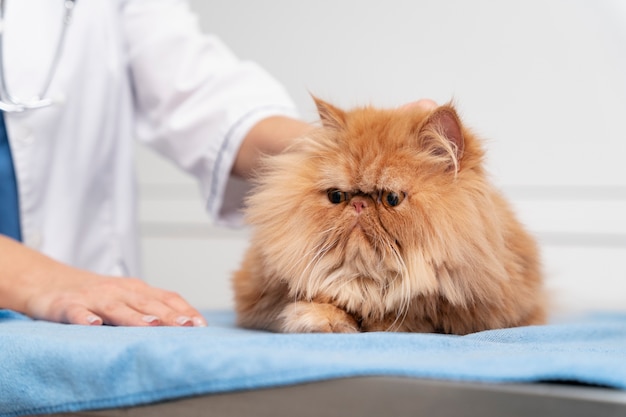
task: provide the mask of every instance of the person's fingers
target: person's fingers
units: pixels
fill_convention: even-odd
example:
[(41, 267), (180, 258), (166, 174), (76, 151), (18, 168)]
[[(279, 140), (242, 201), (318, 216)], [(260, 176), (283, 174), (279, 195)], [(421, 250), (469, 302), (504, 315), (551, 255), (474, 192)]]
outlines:
[[(127, 326), (152, 326), (161, 325), (162, 321), (155, 309), (138, 310), (130, 301), (136, 299), (149, 301), (150, 297), (146, 297), (151, 288), (141, 280), (131, 278), (103, 277), (94, 282), (76, 288), (57, 297), (51, 305), (51, 311), (64, 311), (66, 316), (63, 321), (80, 324), (103, 324)], [(143, 301), (144, 305), (149, 302)]]
[(60, 321), (62, 321), (70, 324), (91, 325), (103, 325), (103, 319), (82, 305), (75, 304), (71, 306), (66, 309), (64, 316)]
[(421, 99), (416, 101), (404, 104), (399, 108), (402, 110), (410, 110), (419, 109), (425, 111), (433, 110), (438, 107), (438, 104), (434, 101), (430, 99)]
[(173, 326), (194, 326), (203, 327), (207, 325), (206, 321), (199, 312), (184, 300), (179, 294), (150, 286), (143, 281), (131, 278), (132, 279), (123, 278), (123, 285), (128, 287), (120, 296), (125, 303), (131, 308), (147, 315), (153, 315), (160, 318), (160, 325)]
[(163, 324), (162, 319), (154, 314), (138, 311), (124, 303), (120, 302), (109, 303), (102, 311), (96, 310), (95, 312), (98, 316), (102, 317), (104, 324), (119, 326), (158, 326)]
[(86, 318), (86, 322), (87, 321), (89, 325), (101, 325), (104, 323), (103, 322), (102, 318), (94, 314), (88, 314)]
[(140, 312), (133, 309), (122, 303), (115, 302), (110, 304), (101, 312), (94, 308), (90, 309), (81, 304), (75, 303), (66, 306), (62, 315), (58, 321), (71, 324), (92, 325), (100, 325), (104, 324), (128, 326), (151, 326), (160, 325), (161, 321), (157, 316)]
[[(168, 305), (166, 300), (175, 296), (163, 291), (154, 289), (148, 293), (150, 295), (140, 294), (135, 294), (125, 300), (129, 307), (146, 315), (153, 315), (160, 318), (160, 325), (173, 326), (193, 326), (194, 324), (192, 317), (194, 310), (189, 307), (184, 301), (177, 303), (183, 305), (183, 308), (179, 308)], [(189, 308), (184, 308), (185, 305)]]
[(438, 107), (438, 103), (430, 99), (419, 99), (415, 104), (416, 107), (419, 107), (423, 109), (430, 110), (434, 109)]
[(127, 301), (131, 306), (139, 311), (148, 312), (153, 312), (162, 319), (162, 325), (179, 326), (194, 326), (203, 327), (207, 325), (206, 321), (200, 313), (187, 302), (178, 293), (150, 286), (141, 280), (135, 279), (130, 279), (129, 284), (134, 290), (126, 293), (132, 296)]
[(207, 325), (206, 321), (202, 315), (194, 308), (190, 305), (178, 294), (174, 292), (159, 290), (161, 292), (160, 299), (164, 304), (171, 308), (174, 313), (167, 316), (166, 323), (173, 325), (191, 325), (201, 327), (203, 327)]

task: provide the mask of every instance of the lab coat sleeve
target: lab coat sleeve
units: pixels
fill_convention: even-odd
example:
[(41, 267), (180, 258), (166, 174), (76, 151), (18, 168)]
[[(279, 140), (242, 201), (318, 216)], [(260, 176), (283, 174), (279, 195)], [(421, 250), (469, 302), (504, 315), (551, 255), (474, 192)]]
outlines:
[(185, 1), (173, 0), (130, 0), (123, 2), (121, 8), (124, 36), (135, 97), (138, 138), (174, 162), (183, 169), (198, 178), (209, 212), (218, 224), (237, 224), (241, 220), (240, 208), (248, 185), (231, 177), (230, 172), (240, 145), (249, 130), (259, 121), (273, 115), (296, 116), (295, 106), (283, 87), (255, 63), (240, 60), (215, 36), (203, 34), (194, 15)]

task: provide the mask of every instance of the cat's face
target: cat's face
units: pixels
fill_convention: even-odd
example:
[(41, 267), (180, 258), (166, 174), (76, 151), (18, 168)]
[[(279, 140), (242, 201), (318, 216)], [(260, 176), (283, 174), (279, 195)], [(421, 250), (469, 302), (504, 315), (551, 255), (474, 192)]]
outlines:
[[(481, 177), (480, 164), (482, 153), (472, 139), (468, 141), (454, 109), (448, 105), (426, 112), (419, 110), (380, 110), (364, 108), (346, 112), (317, 100), (323, 127), (284, 154), (268, 160), (268, 169), (261, 175), (259, 189), (250, 199), (249, 219), (258, 229), (257, 235), (276, 274), (291, 281), (295, 293), (306, 297), (343, 292), (354, 282), (359, 281), (358, 291), (367, 291), (364, 281), (372, 283), (372, 291), (395, 286), (404, 286), (403, 293), (429, 290), (428, 276), (434, 276), (439, 258), (449, 260), (446, 239), (456, 233), (464, 233), (462, 209), (466, 206), (464, 189)], [(421, 282), (410, 282), (410, 276), (420, 276)]]

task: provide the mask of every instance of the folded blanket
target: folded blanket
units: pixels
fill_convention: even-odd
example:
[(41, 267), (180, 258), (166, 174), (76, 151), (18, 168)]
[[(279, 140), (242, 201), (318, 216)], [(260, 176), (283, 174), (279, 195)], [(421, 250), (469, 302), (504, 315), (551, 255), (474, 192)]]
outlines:
[(388, 333), (340, 334), (276, 334), (235, 328), (232, 312), (205, 312), (210, 325), (206, 328), (141, 328), (65, 325), (31, 320), (13, 312), (0, 310), (0, 417), (130, 406), (192, 395), (279, 386), (334, 378), (381, 375), (491, 382), (565, 381), (601, 385), (626, 390), (626, 313), (597, 314), (549, 325), (487, 331), (464, 336)]

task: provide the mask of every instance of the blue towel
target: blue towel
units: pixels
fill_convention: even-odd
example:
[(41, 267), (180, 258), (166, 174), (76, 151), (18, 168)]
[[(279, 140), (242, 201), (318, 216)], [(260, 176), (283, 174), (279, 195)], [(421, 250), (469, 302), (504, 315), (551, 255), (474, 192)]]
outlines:
[(601, 385), (626, 390), (626, 312), (597, 314), (549, 325), (487, 331), (464, 336), (390, 333), (338, 334), (274, 334), (235, 328), (232, 312), (205, 312), (211, 326), (204, 328), (164, 328), (91, 327), (34, 321), (12, 312), (0, 310), (0, 417), (130, 406), (193, 395), (278, 386), (343, 377), (383, 375), (470, 381), (501, 382), (565, 381)]

